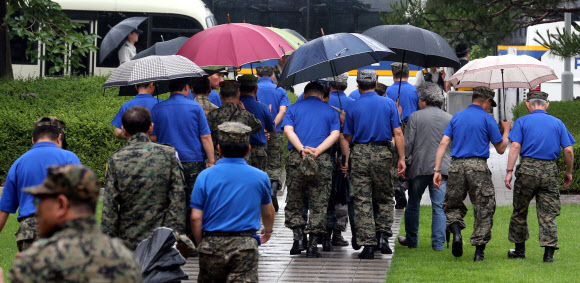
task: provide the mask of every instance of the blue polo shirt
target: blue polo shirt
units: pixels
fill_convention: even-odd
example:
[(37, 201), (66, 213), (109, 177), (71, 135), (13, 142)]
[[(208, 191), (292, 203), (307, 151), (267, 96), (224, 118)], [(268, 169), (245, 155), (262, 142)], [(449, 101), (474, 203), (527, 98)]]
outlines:
[(215, 105), (219, 107), (223, 106), (222, 105), (222, 101), (221, 101), (219, 93), (212, 89), (208, 96), (209, 101)]
[(172, 145), (177, 151), (181, 162), (200, 162), (204, 161), (205, 153), (202, 146), (200, 136), (211, 134), (203, 109), (200, 104), (195, 101), (189, 100), (183, 93), (174, 93), (166, 100), (158, 104), (153, 108), (152, 115), (152, 119), (154, 126), (152, 134), (157, 136), (157, 141), (161, 143), (166, 143)]
[(256, 119), (260, 120), (262, 122), (262, 126), (261, 130), (257, 133), (250, 136), (250, 144), (255, 145), (264, 145), (266, 142), (266, 137), (264, 131), (264, 129), (269, 132), (274, 132), (274, 121), (267, 106), (261, 102), (257, 101), (255, 97), (248, 95), (241, 95), (240, 100), (244, 105), (245, 109), (254, 115)]
[[(340, 131), (340, 122), (338, 113), (330, 106), (326, 103), (322, 102), (319, 97), (310, 96), (296, 103), (289, 107), (282, 123), (282, 127), (286, 126), (290, 126), (294, 127), (294, 131), (304, 146), (317, 147), (329, 136), (331, 132), (336, 130)], [(287, 147), (290, 150), (294, 148), (289, 141)]]
[(18, 210), (19, 214), (17, 218), (20, 222), (21, 218), (33, 215), (36, 211), (33, 196), (22, 191), (23, 188), (42, 184), (47, 175), (47, 167), (54, 165), (81, 164), (80, 160), (73, 152), (59, 148), (55, 143), (49, 142), (40, 142), (33, 145), (31, 149), (25, 153), (13, 163), (7, 175), (0, 203), (0, 210), (10, 213), (14, 213)]
[(546, 160), (553, 160), (559, 157), (561, 149), (572, 145), (576, 142), (561, 120), (549, 115), (545, 110), (534, 110), (531, 114), (518, 118), (514, 124), (509, 135), (509, 139), (514, 142), (521, 144), (521, 149), (520, 153), (522, 157), (528, 157)]
[[(290, 102), (286, 92), (283, 88), (277, 88), (277, 85), (273, 83), (272, 79), (267, 77), (263, 77), (258, 80), (258, 89), (257, 94), (258, 100), (264, 104), (270, 109), (271, 104), (271, 112), (273, 121), (278, 114), (281, 106), (290, 106)], [(283, 132), (281, 124), (276, 127), (276, 132)]]
[(451, 157), (464, 158), (474, 157), (489, 158), (489, 142), (495, 144), (503, 141), (503, 138), (493, 117), (489, 114), (479, 105), (471, 104), (466, 109), (459, 112), (454, 115), (442, 134), (449, 137), (453, 140), (452, 144)]
[[(404, 122), (407, 122), (411, 114), (416, 111), (420, 109), (418, 102), (419, 97), (416, 91), (416, 86), (410, 84), (406, 81), (400, 82), (398, 81), (386, 89), (386, 95), (395, 102), (396, 102), (398, 95), (399, 97), (399, 103), (402, 108), (402, 117)], [(399, 84), (401, 84), (400, 97), (399, 94)]]
[(220, 231), (235, 232), (251, 230), (259, 230), (261, 226), (260, 220), (261, 210), (260, 205), (266, 205), (271, 202), (269, 177), (266, 173), (247, 164), (243, 158), (220, 158), (213, 167), (206, 169), (200, 173), (196, 180), (191, 197), (190, 207), (203, 211), (202, 226), (203, 231)]
[(393, 101), (385, 97), (379, 96), (376, 92), (372, 91), (361, 94), (361, 97), (345, 109), (346, 114), (344, 126), (344, 134), (353, 135), (353, 142), (362, 143), (388, 141), (392, 140), (392, 130), (400, 126), (401, 122), (396, 105)]
[(122, 116), (126, 110), (131, 107), (138, 106), (143, 106), (147, 108), (151, 111), (156, 104), (164, 100), (156, 98), (149, 94), (137, 94), (134, 98), (124, 103), (112, 121), (111, 124), (116, 127), (120, 129), (122, 126)]
[(360, 92), (358, 88), (357, 89), (351, 92), (348, 97), (354, 100), (358, 100), (360, 97)]

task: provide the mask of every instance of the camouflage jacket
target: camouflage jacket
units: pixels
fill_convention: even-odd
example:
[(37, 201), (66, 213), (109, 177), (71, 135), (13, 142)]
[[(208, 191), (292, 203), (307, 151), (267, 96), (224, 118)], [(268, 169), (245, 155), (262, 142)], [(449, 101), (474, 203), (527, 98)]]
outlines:
[(59, 224), (50, 238), (38, 240), (18, 258), (14, 262), (8, 278), (14, 282), (142, 282), (141, 267), (133, 253), (125, 247), (120, 239), (113, 239), (99, 232), (94, 217), (81, 217)]
[(223, 123), (228, 121), (235, 122), (239, 122), (245, 124), (251, 128), (251, 134), (255, 134), (262, 129), (262, 125), (261, 121), (256, 118), (251, 112), (245, 110), (241, 110), (233, 103), (223, 103), (223, 105), (217, 109), (211, 111), (207, 117), (208, 122), (212, 136), (213, 143), (215, 148), (215, 152), (217, 153), (218, 137), (218, 126)]
[(127, 146), (113, 153), (108, 160), (101, 227), (105, 234), (125, 240), (127, 246), (134, 250), (141, 241), (150, 236), (155, 229), (162, 226), (171, 228), (180, 233), (184, 233), (185, 217), (185, 206), (184, 179), (182, 167), (176, 156), (176, 150), (170, 146), (153, 143), (145, 133), (137, 133), (128, 140)]
[(206, 118), (208, 118), (208, 114), (212, 111), (219, 108), (219, 107), (209, 101), (209, 98), (205, 95), (197, 95), (194, 100), (199, 103), (202, 107), (206, 116)]

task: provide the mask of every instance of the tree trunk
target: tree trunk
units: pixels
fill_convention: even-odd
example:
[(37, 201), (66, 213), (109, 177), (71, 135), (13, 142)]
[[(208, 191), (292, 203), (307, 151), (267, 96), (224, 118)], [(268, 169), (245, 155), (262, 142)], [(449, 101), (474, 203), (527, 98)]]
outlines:
[(7, 9), (7, 0), (0, 0), (0, 20), (2, 24), (0, 26), (0, 78), (4, 78), (13, 79), (13, 73), (11, 55), (10, 43), (10, 39), (8, 33), (8, 28), (4, 26), (5, 24), (4, 18), (6, 17)]

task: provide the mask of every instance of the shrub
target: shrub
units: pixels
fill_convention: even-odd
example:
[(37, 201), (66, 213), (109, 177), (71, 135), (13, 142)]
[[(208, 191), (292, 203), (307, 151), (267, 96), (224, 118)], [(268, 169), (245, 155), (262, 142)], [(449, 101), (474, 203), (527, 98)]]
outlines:
[[(572, 174), (573, 176), (573, 183), (567, 188), (562, 187), (563, 177), (566, 167), (563, 152), (557, 160), (560, 176), (560, 190), (564, 193), (572, 192), (576, 193), (580, 192), (580, 101), (575, 100), (566, 102), (559, 101), (551, 102), (547, 111), (551, 115), (561, 120), (577, 141), (573, 146), (574, 150), (574, 166)], [(514, 122), (518, 118), (528, 114), (529, 113), (524, 102), (514, 107), (513, 111), (514, 117)]]

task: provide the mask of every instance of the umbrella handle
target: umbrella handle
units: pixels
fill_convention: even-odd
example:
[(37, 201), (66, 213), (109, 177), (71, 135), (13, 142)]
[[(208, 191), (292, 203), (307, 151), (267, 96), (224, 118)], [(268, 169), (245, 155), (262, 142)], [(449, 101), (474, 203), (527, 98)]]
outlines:
[[(397, 102), (398, 104), (400, 96), (401, 84), (401, 79), (399, 79), (399, 86), (398, 91)], [(403, 65), (405, 60), (406, 51), (404, 49), (403, 51), (403, 55), (401, 64)], [(394, 74), (393, 75), (394, 77)]]

